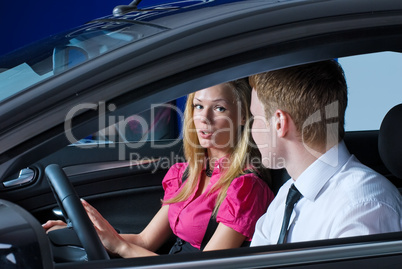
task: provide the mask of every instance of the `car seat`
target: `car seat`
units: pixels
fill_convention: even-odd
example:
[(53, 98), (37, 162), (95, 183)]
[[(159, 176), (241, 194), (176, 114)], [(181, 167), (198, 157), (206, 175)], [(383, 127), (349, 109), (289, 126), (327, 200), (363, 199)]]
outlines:
[[(401, 160), (402, 148), (402, 103), (394, 107), (387, 113), (382, 121), (378, 137), (378, 147), (380, 156), (385, 166), (393, 175), (399, 179), (402, 179), (402, 164)], [(399, 184), (399, 190), (402, 194), (402, 189)]]

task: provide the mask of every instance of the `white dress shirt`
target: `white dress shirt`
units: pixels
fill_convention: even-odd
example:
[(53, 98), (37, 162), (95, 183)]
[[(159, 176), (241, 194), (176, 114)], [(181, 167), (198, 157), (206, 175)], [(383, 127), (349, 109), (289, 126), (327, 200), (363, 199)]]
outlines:
[(295, 242), (334, 238), (400, 231), (402, 230), (402, 200), (401, 195), (396, 187), (384, 177), (361, 163), (352, 155), (348, 151), (345, 145), (342, 141), (338, 146), (333, 147), (305, 170), (296, 181), (289, 179), (280, 189), (264, 215), (258, 220), (252, 241), (251, 246), (267, 245), (277, 243), (282, 224), (287, 194), (292, 182), (303, 196), (294, 207), (289, 224), (289, 231), (287, 242)]

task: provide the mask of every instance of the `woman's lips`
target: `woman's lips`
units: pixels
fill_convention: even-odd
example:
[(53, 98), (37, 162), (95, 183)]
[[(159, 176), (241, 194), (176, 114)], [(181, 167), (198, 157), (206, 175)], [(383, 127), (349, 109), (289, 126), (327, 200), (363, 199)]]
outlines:
[(201, 130), (197, 133), (199, 133), (200, 137), (204, 139), (208, 139), (212, 137), (213, 133), (213, 132), (206, 130)]

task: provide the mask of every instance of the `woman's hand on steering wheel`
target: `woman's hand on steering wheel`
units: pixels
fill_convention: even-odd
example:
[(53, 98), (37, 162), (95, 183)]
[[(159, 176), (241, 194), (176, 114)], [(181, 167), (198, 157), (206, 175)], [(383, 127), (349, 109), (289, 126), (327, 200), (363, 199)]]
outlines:
[(81, 199), (82, 204), (94, 226), (97, 233), (102, 243), (109, 253), (116, 254), (121, 256), (122, 252), (128, 246), (128, 242), (122, 238), (108, 221), (92, 206), (87, 202), (85, 200)]
[(48, 221), (42, 225), (46, 232), (47, 233), (54, 230), (66, 228), (67, 226), (68, 225), (64, 222), (60, 220), (50, 220)]

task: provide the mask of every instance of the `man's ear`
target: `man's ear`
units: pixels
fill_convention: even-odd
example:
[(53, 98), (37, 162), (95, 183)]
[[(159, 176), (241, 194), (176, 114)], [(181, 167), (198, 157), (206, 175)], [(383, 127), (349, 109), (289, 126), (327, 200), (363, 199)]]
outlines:
[(275, 131), (277, 132), (277, 136), (280, 137), (285, 137), (289, 129), (289, 122), (290, 118), (289, 114), (283, 111), (284, 110), (277, 109), (274, 114)]

